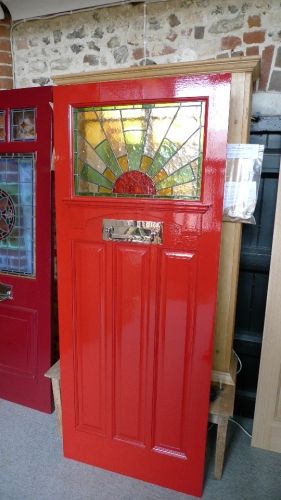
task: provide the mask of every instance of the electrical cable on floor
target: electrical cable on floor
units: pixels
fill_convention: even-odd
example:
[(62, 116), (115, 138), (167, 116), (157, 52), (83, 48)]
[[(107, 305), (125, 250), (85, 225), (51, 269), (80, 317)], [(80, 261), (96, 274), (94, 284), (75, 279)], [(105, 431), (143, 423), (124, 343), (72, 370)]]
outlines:
[(250, 438), (252, 438), (252, 435), (238, 422), (234, 419), (233, 418), (229, 418), (229, 421), (235, 424)]
[(237, 376), (241, 371), (243, 366), (242, 363), (242, 362), (240, 358), (234, 349), (233, 350), (233, 351), (236, 357), (239, 364), (239, 367), (236, 373)]

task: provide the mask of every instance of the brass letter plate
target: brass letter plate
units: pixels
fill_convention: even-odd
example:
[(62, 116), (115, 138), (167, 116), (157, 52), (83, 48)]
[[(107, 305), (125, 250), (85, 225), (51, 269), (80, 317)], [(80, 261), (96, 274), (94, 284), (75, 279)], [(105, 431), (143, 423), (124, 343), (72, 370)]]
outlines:
[(103, 221), (103, 239), (107, 241), (121, 241), (133, 243), (150, 244), (161, 244), (163, 240), (163, 222), (145, 221), (127, 220), (105, 219)]

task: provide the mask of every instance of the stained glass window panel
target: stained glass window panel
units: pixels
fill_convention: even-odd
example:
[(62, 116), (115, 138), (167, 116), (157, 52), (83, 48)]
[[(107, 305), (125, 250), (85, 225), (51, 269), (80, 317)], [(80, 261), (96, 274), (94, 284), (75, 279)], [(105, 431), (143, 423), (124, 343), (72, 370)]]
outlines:
[(36, 139), (36, 114), (35, 109), (12, 109), (11, 112), (11, 141), (28, 141)]
[(199, 200), (201, 195), (202, 166), (205, 116), (205, 103), (201, 101), (189, 101), (187, 102), (95, 107), (74, 109), (74, 182), (76, 195), (105, 196), (147, 196), (155, 198), (166, 198)]
[(35, 177), (35, 159), (33, 154), (22, 155), (18, 154), (11, 155), (3, 153), (0, 157), (0, 271), (6, 273), (19, 275), (34, 276), (35, 272)]
[(0, 111), (0, 141), (5, 141), (6, 139), (6, 135), (5, 118), (5, 111)]

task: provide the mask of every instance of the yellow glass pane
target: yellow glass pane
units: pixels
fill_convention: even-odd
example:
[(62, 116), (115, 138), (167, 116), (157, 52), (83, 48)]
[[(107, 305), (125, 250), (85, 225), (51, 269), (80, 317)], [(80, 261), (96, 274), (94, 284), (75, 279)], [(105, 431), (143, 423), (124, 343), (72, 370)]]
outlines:
[(112, 193), (112, 189), (110, 189), (100, 186), (98, 192), (101, 193)]
[(142, 172), (146, 172), (151, 165), (153, 161), (153, 159), (149, 157), (144, 155), (141, 162), (140, 169)]
[(194, 189), (193, 182), (189, 182), (191, 183), (181, 184), (183, 185), (173, 187), (173, 195), (178, 196), (190, 196), (190, 197), (194, 196)]
[(128, 158), (127, 156), (123, 156), (119, 158), (118, 159), (119, 164), (124, 172), (127, 171), (128, 171), (129, 167), (128, 162)]
[(162, 189), (158, 191), (157, 190), (157, 195), (160, 196), (171, 196), (173, 195), (172, 188), (164, 188), (166, 189)]
[(116, 177), (112, 171), (108, 168), (104, 171), (103, 176), (104, 174), (104, 178), (105, 177), (110, 180), (110, 181), (115, 182), (116, 178)]
[(153, 179), (153, 180), (156, 184), (161, 181), (165, 179), (167, 177), (167, 173), (163, 169), (159, 171)]
[(85, 138), (92, 147), (95, 147), (102, 142), (106, 138), (103, 130), (98, 118), (96, 112), (86, 111), (86, 112), (79, 114), (79, 125), (78, 127), (79, 131)]

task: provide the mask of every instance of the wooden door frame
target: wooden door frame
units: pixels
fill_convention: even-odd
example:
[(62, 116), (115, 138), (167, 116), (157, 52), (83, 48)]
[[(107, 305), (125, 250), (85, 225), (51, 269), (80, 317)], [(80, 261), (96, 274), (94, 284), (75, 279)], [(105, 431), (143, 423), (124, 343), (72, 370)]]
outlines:
[[(249, 137), (252, 90), (253, 82), (258, 78), (260, 70), (260, 58), (255, 56), (249, 56), (229, 59), (211, 60), (139, 67), (63, 75), (54, 75), (53, 80), (56, 85), (61, 85), (120, 80), (159, 77), (177, 75), (223, 73), (227, 72), (232, 74), (228, 139), (228, 143), (247, 143)], [(217, 308), (212, 380), (231, 384), (235, 383), (236, 360), (232, 350), (234, 333), (235, 316), (241, 242), (242, 227), (241, 223), (223, 222)]]

